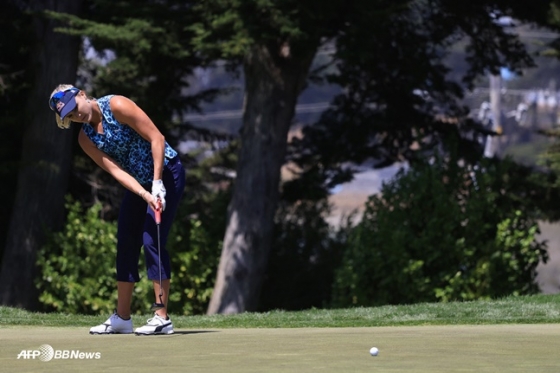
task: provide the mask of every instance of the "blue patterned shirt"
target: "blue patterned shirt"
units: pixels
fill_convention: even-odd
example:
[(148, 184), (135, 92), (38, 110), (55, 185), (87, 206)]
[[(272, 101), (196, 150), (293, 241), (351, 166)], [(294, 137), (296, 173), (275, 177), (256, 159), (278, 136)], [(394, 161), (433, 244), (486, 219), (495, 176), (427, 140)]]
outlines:
[[(150, 143), (143, 138), (132, 128), (117, 121), (114, 116), (109, 104), (111, 99), (114, 95), (109, 95), (96, 99), (102, 114), (102, 120), (103, 134), (97, 133), (89, 123), (84, 123), (82, 128), (87, 136), (95, 145), (100, 150), (107, 154), (127, 172), (135, 178), (141, 185), (147, 185), (151, 183), (153, 179), (154, 166)], [(166, 142), (165, 145), (164, 162), (165, 166), (173, 157), (177, 156), (177, 152)]]

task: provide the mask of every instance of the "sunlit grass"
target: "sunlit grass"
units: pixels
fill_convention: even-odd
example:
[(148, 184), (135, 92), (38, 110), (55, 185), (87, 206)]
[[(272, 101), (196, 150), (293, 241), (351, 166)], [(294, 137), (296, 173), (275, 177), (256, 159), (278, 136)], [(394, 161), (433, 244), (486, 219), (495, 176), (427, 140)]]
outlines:
[[(245, 313), (234, 315), (215, 315), (183, 316), (171, 315), (176, 328), (260, 328), (343, 327), (434, 325), (529, 323), (560, 323), (560, 295), (534, 295), (536, 296), (512, 297), (490, 301), (438, 303), (427, 303), (408, 305), (372, 307), (368, 308), (363, 307), (343, 309), (315, 309), (290, 312), (280, 310), (262, 313)], [(21, 325), (38, 326), (90, 326), (103, 322), (108, 315), (73, 315), (58, 313), (36, 313), (9, 307), (0, 307), (0, 327)], [(151, 315), (147, 314), (143, 316), (133, 316), (135, 325), (142, 323)]]

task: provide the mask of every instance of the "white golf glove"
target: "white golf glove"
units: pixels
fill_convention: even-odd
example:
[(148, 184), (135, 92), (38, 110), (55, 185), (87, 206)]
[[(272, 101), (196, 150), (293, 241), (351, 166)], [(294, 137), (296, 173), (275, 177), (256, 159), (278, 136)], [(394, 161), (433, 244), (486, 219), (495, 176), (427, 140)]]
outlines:
[(166, 194), (166, 190), (165, 188), (162, 180), (153, 180), (152, 187), (152, 196), (157, 200), (158, 198), (161, 202), (162, 208), (162, 210), (165, 210), (166, 204), (165, 198)]

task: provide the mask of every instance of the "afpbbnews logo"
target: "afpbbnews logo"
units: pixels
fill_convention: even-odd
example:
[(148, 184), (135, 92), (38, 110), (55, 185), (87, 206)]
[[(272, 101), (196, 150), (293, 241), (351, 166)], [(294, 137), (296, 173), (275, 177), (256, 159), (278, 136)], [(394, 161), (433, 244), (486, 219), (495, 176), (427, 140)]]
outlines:
[(40, 360), (44, 362), (48, 362), (54, 359), (56, 360), (79, 359), (83, 360), (94, 359), (101, 359), (101, 352), (84, 352), (77, 350), (54, 350), (53, 347), (47, 344), (45, 344), (40, 346), (38, 350), (23, 350), (17, 355), (17, 359), (30, 359), (34, 360), (36, 359)]

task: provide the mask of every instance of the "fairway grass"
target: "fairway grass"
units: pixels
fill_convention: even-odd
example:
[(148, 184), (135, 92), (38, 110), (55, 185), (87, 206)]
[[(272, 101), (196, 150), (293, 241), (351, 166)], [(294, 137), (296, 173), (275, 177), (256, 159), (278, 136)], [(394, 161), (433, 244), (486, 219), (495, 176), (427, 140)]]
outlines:
[[(560, 365), (560, 324), (511, 324), (507, 325), (471, 325), (336, 328), (218, 329), (194, 330), (182, 329), (169, 336), (100, 335), (92, 336), (83, 327), (31, 327), (3, 328), (0, 333), (0, 367), (2, 372), (153, 372), (156, 368), (166, 372), (272, 372), (414, 372), (418, 373), (481, 372), (525, 372), (558, 373)], [(76, 359), (55, 359), (48, 361), (16, 359), (21, 350), (35, 350), (47, 343), (55, 350), (78, 350), (82, 352), (100, 352), (99, 359), (84, 360)], [(379, 357), (369, 356), (369, 349), (374, 346), (380, 349)]]

